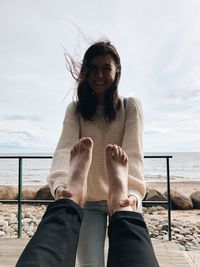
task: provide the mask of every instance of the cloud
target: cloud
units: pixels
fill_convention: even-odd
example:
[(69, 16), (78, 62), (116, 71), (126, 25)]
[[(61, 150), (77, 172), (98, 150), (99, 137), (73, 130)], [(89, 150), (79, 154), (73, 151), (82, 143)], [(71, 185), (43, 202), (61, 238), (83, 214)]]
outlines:
[(171, 132), (173, 130), (169, 128), (156, 128), (158, 129), (154, 128), (156, 129), (149, 129), (144, 131), (144, 135), (153, 135), (166, 134)]
[(1, 129), (0, 132), (0, 143), (4, 143), (5, 139), (6, 140), (9, 142), (13, 143), (14, 140), (18, 142), (22, 143), (26, 141), (32, 139), (33, 141), (34, 137), (30, 132), (26, 131), (22, 131), (16, 130), (17, 131), (6, 129)]
[(8, 151), (6, 150), (11, 151), (20, 152), (24, 150), (30, 150), (30, 152), (36, 151), (38, 152), (42, 151), (43, 152), (48, 151), (52, 151), (52, 145), (49, 145), (48, 139), (39, 133), (35, 133), (28, 131), (23, 130), (19, 130), (1, 129), (0, 132), (0, 143), (1, 153)]
[(36, 115), (25, 115), (27, 116), (21, 115), (3, 115), (2, 118), (6, 120), (13, 121), (19, 120), (19, 121), (23, 120), (32, 121), (40, 121), (43, 119)]

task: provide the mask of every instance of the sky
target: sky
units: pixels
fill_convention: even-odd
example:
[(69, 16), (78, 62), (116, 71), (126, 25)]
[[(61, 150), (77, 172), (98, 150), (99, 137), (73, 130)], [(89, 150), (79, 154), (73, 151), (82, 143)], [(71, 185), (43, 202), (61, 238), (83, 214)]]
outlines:
[(73, 99), (75, 92), (75, 82), (66, 69), (64, 57), (64, 48), (71, 54), (74, 59), (80, 62), (86, 49), (95, 41), (109, 39), (116, 47), (120, 55), (122, 63), (122, 75), (119, 87), (119, 94), (126, 97), (131, 96), (139, 98), (142, 102), (144, 113), (144, 152), (200, 152), (200, 14), (200, 0), (194, 0), (100, 0), (15, 0), (0, 0), (0, 153), (53, 153), (60, 135), (66, 107)]

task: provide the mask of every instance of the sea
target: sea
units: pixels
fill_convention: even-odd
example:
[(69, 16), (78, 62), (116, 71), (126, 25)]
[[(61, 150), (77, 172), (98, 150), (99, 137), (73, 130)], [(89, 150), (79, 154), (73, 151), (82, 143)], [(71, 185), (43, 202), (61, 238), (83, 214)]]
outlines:
[[(162, 153), (156, 152), (158, 153), (144, 153), (145, 156), (173, 156), (169, 159), (170, 173), (170, 177), (171, 181), (181, 182), (182, 181), (200, 181), (200, 152), (195, 152), (185, 153), (181, 152), (177, 153), (171, 152)], [(24, 185), (30, 185), (47, 184), (47, 176), (49, 175), (51, 163), (52, 159), (23, 159), (22, 164), (22, 180)], [(145, 180), (148, 182), (161, 182), (166, 181), (166, 159), (160, 158), (144, 158), (144, 170)], [(0, 185), (14, 185), (18, 184), (18, 159), (6, 159), (0, 158)], [(0, 154), (0, 157), (5, 156), (5, 155)], [(35, 154), (31, 154), (31, 156), (36, 156)], [(47, 156), (52, 156), (48, 155), (44, 154)]]

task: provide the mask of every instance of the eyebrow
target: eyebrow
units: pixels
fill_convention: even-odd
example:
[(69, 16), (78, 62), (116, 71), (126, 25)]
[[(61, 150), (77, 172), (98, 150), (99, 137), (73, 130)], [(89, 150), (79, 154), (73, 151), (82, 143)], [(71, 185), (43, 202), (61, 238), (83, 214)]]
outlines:
[[(107, 63), (102, 66), (104, 67), (112, 67), (112, 64), (111, 63)], [(93, 67), (97, 67), (97, 65), (95, 64), (91, 64), (88, 66)]]

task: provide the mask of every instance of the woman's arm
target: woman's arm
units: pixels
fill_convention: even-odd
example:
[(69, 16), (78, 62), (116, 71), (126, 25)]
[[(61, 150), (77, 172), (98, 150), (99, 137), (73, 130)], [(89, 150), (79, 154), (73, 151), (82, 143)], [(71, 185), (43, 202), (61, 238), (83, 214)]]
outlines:
[(123, 140), (122, 147), (125, 151), (129, 159), (129, 178), (128, 182), (129, 190), (129, 195), (133, 195), (136, 196), (139, 205), (144, 197), (146, 189), (144, 180), (143, 167), (143, 113), (141, 104), (139, 100), (134, 98), (129, 97), (127, 102), (126, 111), (126, 117), (125, 130)]
[(51, 167), (50, 174), (48, 177), (48, 181), (51, 191), (52, 195), (55, 197), (55, 191), (59, 186), (66, 187), (68, 184), (68, 179), (69, 161), (70, 153), (71, 149), (76, 141), (79, 139), (80, 133), (80, 129), (79, 116), (76, 112), (75, 114), (75, 108), (76, 110), (74, 103), (70, 103), (67, 108), (63, 124), (63, 127), (61, 135), (54, 154)]

